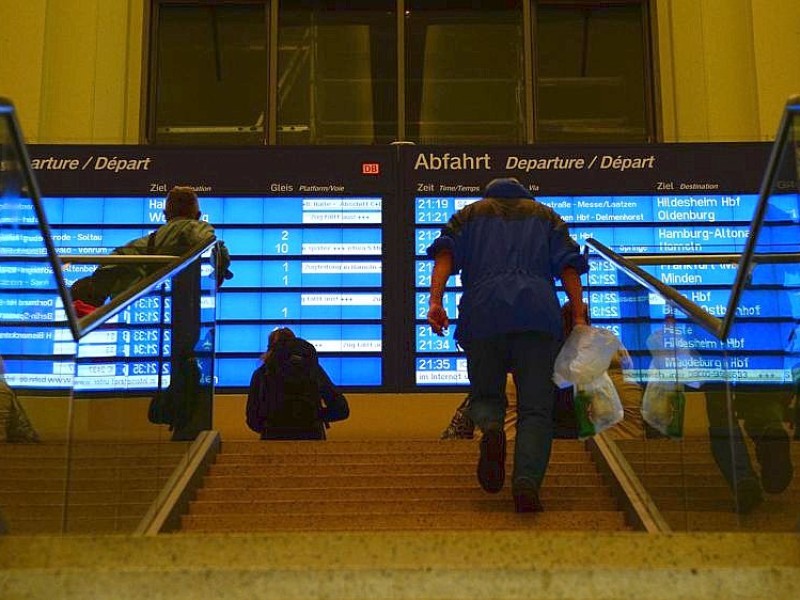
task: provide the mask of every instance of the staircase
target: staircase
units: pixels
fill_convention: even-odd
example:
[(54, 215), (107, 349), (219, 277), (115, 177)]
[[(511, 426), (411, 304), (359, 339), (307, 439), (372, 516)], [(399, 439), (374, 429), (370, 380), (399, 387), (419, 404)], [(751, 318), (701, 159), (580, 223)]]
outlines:
[(12, 534), (73, 533), (132, 533), (188, 449), (189, 442), (75, 442), (69, 447), (62, 443), (20, 444), (0, 444), (0, 508)]
[(500, 494), (488, 494), (479, 488), (475, 474), (479, 444), (465, 441), (358, 441), (292, 442), (226, 441), (182, 523), (183, 532), (381, 531), (388, 530), (552, 530), (617, 531), (629, 529), (609, 486), (603, 480), (584, 445), (575, 440), (556, 440), (542, 492), (545, 513), (519, 515), (514, 512), (509, 480)]
[[(736, 515), (733, 495), (714, 460), (707, 439), (688, 439), (683, 441), (665, 440), (620, 440), (616, 442), (668, 523), (674, 531), (724, 531), (789, 532), (796, 531), (800, 517), (800, 475), (795, 477), (787, 490), (779, 494), (764, 494), (764, 502), (747, 515)], [(792, 461), (796, 469), (800, 462), (800, 443), (792, 442)]]

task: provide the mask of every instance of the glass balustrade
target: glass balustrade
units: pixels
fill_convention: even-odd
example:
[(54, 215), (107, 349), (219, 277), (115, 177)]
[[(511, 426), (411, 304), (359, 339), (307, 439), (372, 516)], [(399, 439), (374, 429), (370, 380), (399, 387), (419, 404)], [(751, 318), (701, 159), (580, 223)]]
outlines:
[[(134, 533), (179, 465), (188, 459), (191, 444), (201, 432), (212, 428), (216, 278), (213, 266), (213, 242), (196, 246), (180, 257), (110, 257), (112, 248), (96, 248), (97, 256), (74, 256), (56, 252), (10, 103), (0, 101), (0, 422), (0, 529), (11, 534)], [(99, 269), (116, 271), (126, 283), (109, 301), (94, 308), (76, 285), (77, 280), (90, 281)]]

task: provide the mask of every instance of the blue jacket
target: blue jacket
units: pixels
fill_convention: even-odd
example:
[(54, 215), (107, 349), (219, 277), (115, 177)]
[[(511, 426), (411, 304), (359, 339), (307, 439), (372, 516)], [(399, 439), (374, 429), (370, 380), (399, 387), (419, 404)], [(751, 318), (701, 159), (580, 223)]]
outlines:
[(454, 272), (461, 271), (463, 293), (460, 300), (455, 338), (461, 344), (499, 334), (524, 331), (540, 331), (550, 333), (556, 340), (564, 337), (560, 308), (556, 293), (555, 281), (567, 266), (574, 267), (579, 275), (588, 271), (588, 264), (578, 245), (569, 235), (567, 225), (555, 211), (532, 198), (527, 190), (513, 179), (497, 180), (487, 187), (484, 198), (458, 211), (441, 230), (440, 236), (427, 248), (427, 255), (433, 259), (442, 249), (450, 249), (454, 258)]

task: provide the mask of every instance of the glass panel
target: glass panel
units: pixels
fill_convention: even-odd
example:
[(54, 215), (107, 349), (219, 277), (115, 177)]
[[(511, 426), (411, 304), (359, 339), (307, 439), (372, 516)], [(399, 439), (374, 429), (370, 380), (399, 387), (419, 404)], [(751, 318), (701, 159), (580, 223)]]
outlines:
[[(618, 319), (606, 319), (590, 287), (587, 292), (594, 324), (610, 328), (619, 335), (630, 357), (619, 371), (613, 361), (609, 371), (625, 409), (625, 421), (607, 432), (621, 449), (668, 524), (675, 530), (698, 531), (730, 531), (737, 530), (792, 531), (796, 525), (798, 503), (796, 484), (792, 483), (792, 461), (796, 461), (797, 450), (791, 448), (794, 389), (790, 368), (784, 369), (783, 343), (792, 327), (785, 327), (782, 309), (777, 307), (778, 293), (772, 303), (766, 302), (764, 294), (743, 301), (741, 310), (758, 316), (742, 319), (726, 342), (702, 328), (657, 295), (649, 292), (623, 274), (618, 272)], [(764, 272), (762, 284), (775, 286), (774, 272)]]
[(520, 3), (506, 0), (460, 1), (409, 0), (406, 4), (407, 92), (408, 139), (420, 143), (484, 144), (525, 143), (525, 99), (522, 18)]
[(396, 14), (394, 0), (364, 0), (344, 3), (331, 0), (285, 0), (280, 3), (278, 73), (277, 138), (278, 144), (385, 144), (397, 139), (397, 102)]
[(267, 104), (267, 23), (265, 6), (256, 4), (202, 6), (161, 4), (158, 9), (157, 36), (155, 43), (156, 67), (153, 111), (155, 143), (198, 144), (265, 144)]
[(70, 462), (69, 495), (65, 524), (65, 533), (133, 532), (189, 450), (190, 443), (201, 431), (211, 429), (214, 376), (214, 355), (215, 285), (208, 257), (193, 264), (149, 293), (131, 303), (107, 322), (83, 337), (78, 344)]
[(6, 530), (12, 534), (26, 534), (44, 531), (60, 531), (64, 515), (64, 488), (66, 477), (68, 423), (75, 358), (72, 336), (62, 300), (64, 289), (53, 266), (54, 255), (46, 243), (48, 232), (34, 187), (26, 172), (24, 150), (18, 136), (11, 107), (0, 102), (0, 531)]
[[(800, 486), (794, 477), (795, 466), (800, 462), (800, 436), (797, 393), (800, 380), (800, 265), (798, 261), (800, 246), (800, 103), (787, 107), (785, 137), (779, 136), (775, 151), (774, 176), (768, 180), (754, 220), (763, 217), (755, 226), (753, 261), (747, 268), (744, 286), (734, 313), (733, 322), (728, 338), (729, 346), (738, 350), (738, 357), (731, 359), (732, 410), (741, 423), (745, 440), (749, 447), (754, 481), (745, 484), (762, 490), (763, 504), (759, 505), (753, 527), (771, 531), (796, 531), (797, 516), (800, 511)], [(761, 345), (756, 356), (746, 351), (756, 322), (761, 331)]]
[[(755, 476), (747, 445), (733, 411), (727, 382), (738, 357), (720, 340), (691, 321), (688, 316), (632, 280), (619, 271), (619, 319), (593, 318), (593, 324), (610, 328), (617, 334), (628, 352), (618, 367), (613, 361), (609, 373), (625, 409), (625, 420), (608, 431), (607, 436), (616, 443), (669, 526), (675, 531), (732, 531), (747, 527), (761, 497), (761, 490), (752, 486)], [(589, 287), (590, 315), (593, 311), (593, 294)]]
[(645, 53), (642, 6), (638, 4), (618, 6), (586, 7), (572, 7), (539, 4), (536, 14), (535, 33), (536, 78), (535, 87), (536, 141), (581, 142), (620, 141), (650, 141), (646, 99), (649, 84), (645, 79)]

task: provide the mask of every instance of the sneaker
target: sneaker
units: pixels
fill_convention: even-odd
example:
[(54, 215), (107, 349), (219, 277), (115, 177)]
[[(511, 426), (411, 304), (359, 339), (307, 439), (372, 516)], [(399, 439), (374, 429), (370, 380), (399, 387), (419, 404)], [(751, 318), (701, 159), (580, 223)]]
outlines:
[(775, 494), (783, 492), (791, 483), (793, 476), (793, 468), (790, 453), (790, 442), (788, 434), (781, 424), (774, 424), (767, 427), (759, 438), (754, 440), (756, 457), (761, 469), (761, 481), (764, 491)]
[(520, 513), (526, 513), (541, 512), (544, 510), (539, 495), (537, 486), (531, 480), (526, 479), (514, 481), (512, 492), (515, 508), (515, 512)]
[(735, 504), (734, 509), (736, 513), (743, 515), (749, 514), (764, 501), (761, 486), (757, 479), (751, 477), (739, 480), (736, 490)]
[(498, 493), (502, 488), (504, 483), (505, 475), (506, 441), (505, 432), (501, 429), (491, 429), (484, 431), (480, 443), (480, 456), (477, 468), (477, 477), (482, 489), (490, 493)]

